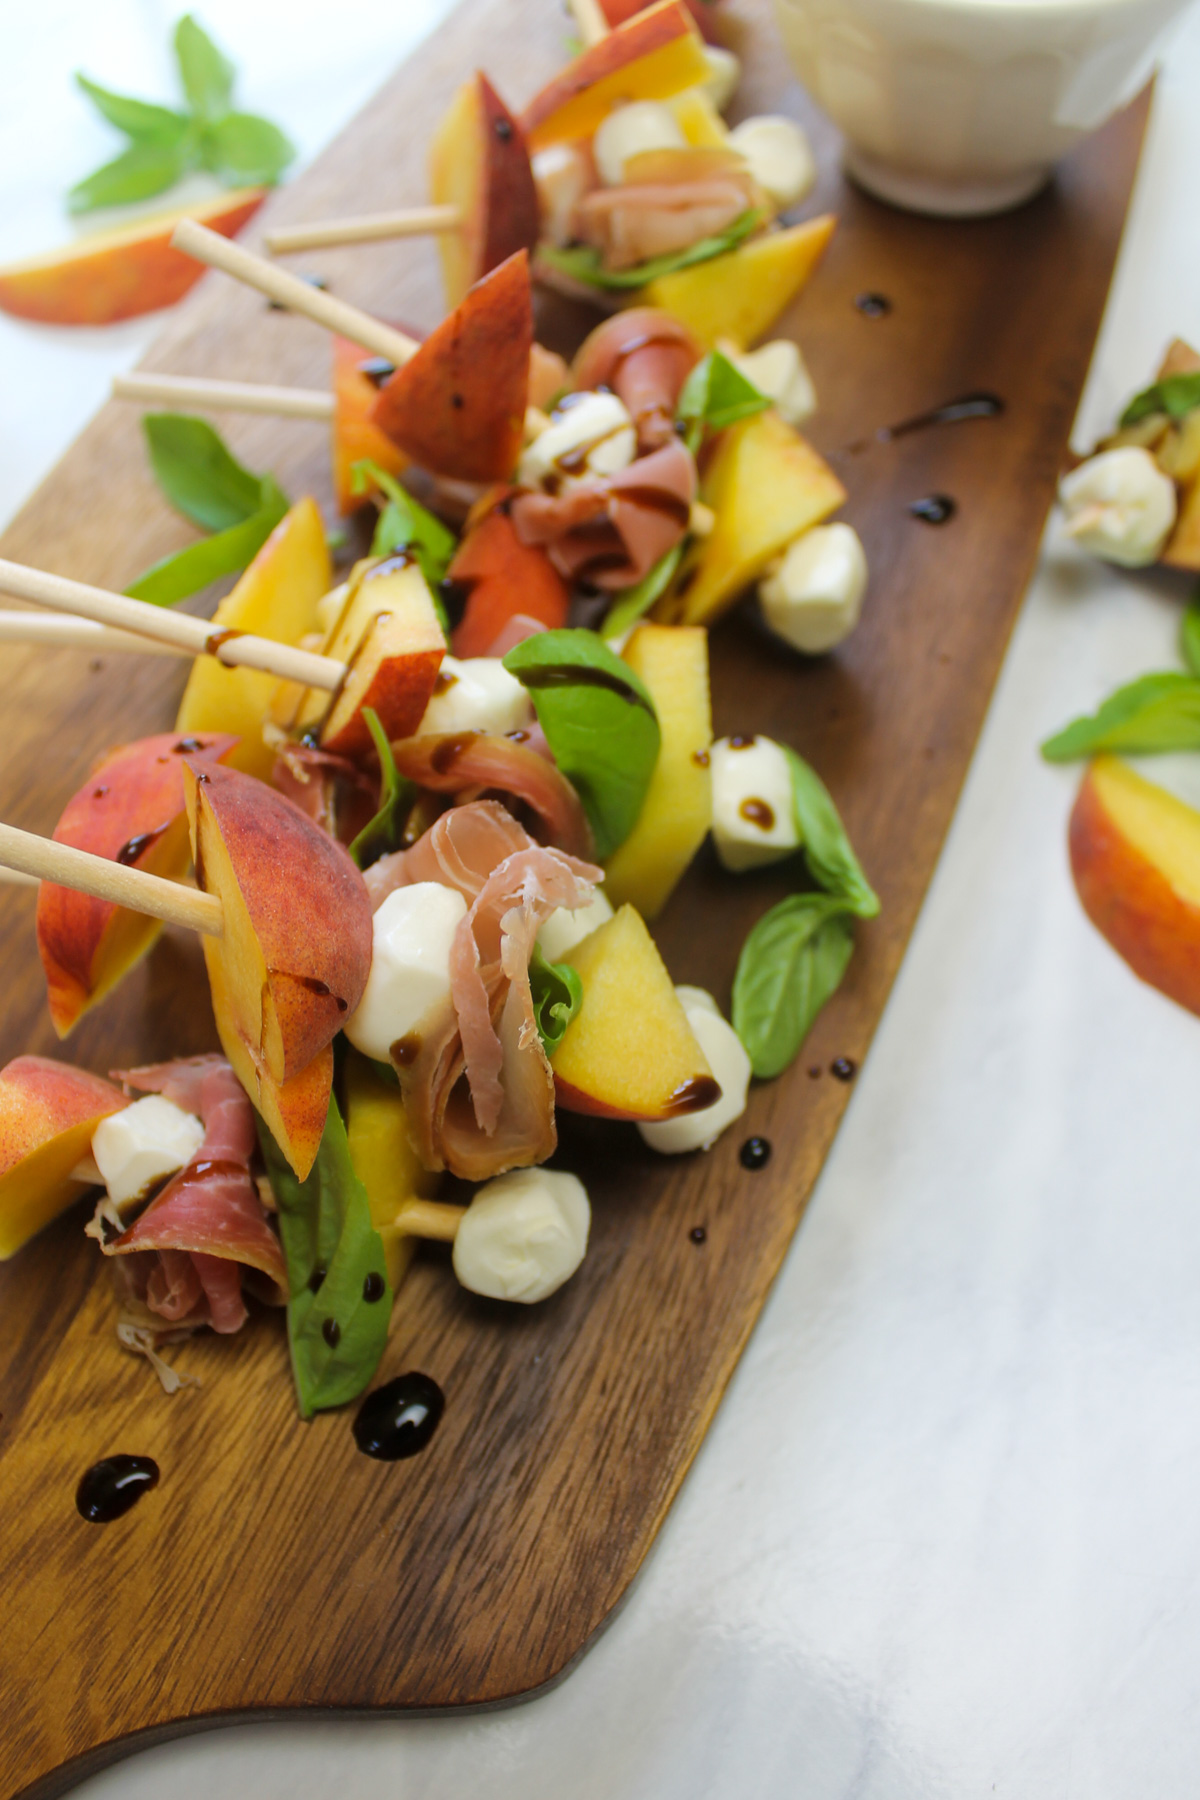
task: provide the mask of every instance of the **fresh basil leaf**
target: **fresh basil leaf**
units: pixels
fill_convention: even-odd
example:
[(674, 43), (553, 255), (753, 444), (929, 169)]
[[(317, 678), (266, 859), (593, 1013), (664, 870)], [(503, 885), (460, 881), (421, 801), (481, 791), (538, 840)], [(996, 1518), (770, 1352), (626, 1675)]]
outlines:
[(823, 889), (844, 903), (847, 909), (862, 918), (876, 917), (881, 909), (879, 899), (869, 884), (850, 843), (831, 796), (817, 774), (790, 746), (783, 745), (791, 773), (794, 814), (806, 860), (813, 877)]
[(380, 809), (349, 845), (349, 853), (360, 869), (367, 868), (380, 857), (400, 847), (406, 822), (416, 797), (416, 784), (399, 775), (387, 736), (374, 709), (363, 707), (362, 713), (379, 757), (381, 773)]
[(691, 371), (685, 382), (677, 404), (677, 417), (689, 426), (699, 425), (711, 432), (720, 431), (742, 419), (767, 409), (773, 403), (722, 352), (714, 350), (708, 353)]
[(380, 516), (371, 548), (371, 555), (388, 555), (399, 549), (411, 548), (434, 595), (458, 547), (454, 534), (433, 514), (426, 509), (381, 467), (367, 458), (353, 464), (352, 488), (357, 495), (375, 488), (382, 492), (388, 502)]
[(229, 112), (205, 129), (200, 140), (201, 160), (207, 169), (240, 185), (274, 185), (296, 154), (293, 144), (281, 130), (265, 118), (241, 112)]
[(139, 142), (71, 188), (67, 195), (67, 210), (75, 216), (98, 208), (131, 203), (151, 197), (172, 186), (186, 171), (187, 167), (180, 144)]
[(784, 899), (757, 922), (743, 944), (733, 985), (732, 1018), (736, 1033), (749, 1055), (754, 1074), (762, 1079), (777, 1076), (793, 1061), (821, 1008), (839, 985), (853, 950), (853, 926), (842, 901), (827, 895), (799, 894)]
[(1136, 395), (1129, 403), (1119, 420), (1120, 427), (1128, 427), (1157, 412), (1163, 412), (1173, 419), (1179, 419), (1200, 405), (1200, 372), (1167, 376)]
[(543, 1047), (548, 1058), (552, 1058), (571, 1020), (582, 1005), (583, 997), (582, 981), (575, 969), (568, 964), (555, 964), (549, 961), (535, 941), (529, 969), (534, 1014)]
[(115, 93), (93, 82), (80, 72), (75, 75), (76, 83), (106, 120), (136, 142), (169, 145), (179, 144), (187, 134), (191, 123), (187, 114), (162, 106)]
[(704, 238), (685, 249), (650, 259), (632, 268), (615, 271), (604, 269), (602, 252), (592, 246), (573, 246), (562, 248), (540, 245), (537, 254), (540, 259), (574, 279), (602, 289), (617, 290), (636, 289), (657, 278), (725, 253), (734, 248), (760, 226), (763, 215), (758, 210), (748, 210), (739, 216), (724, 232)]
[(632, 670), (595, 633), (580, 629), (558, 629), (531, 636), (504, 656), (502, 665), (528, 688), (556, 765), (576, 788), (591, 824), (598, 857), (607, 857), (624, 841), (638, 819), (659, 753), (660, 728), (649, 692)]
[(174, 47), (183, 88), (192, 111), (202, 120), (215, 120), (227, 113), (231, 104), (235, 71), (234, 65), (225, 57), (190, 13), (180, 18), (174, 32)]
[(261, 480), (234, 459), (220, 435), (211, 425), (194, 416), (172, 413), (145, 414), (143, 421), (150, 463), (158, 483), (172, 505), (202, 529), (219, 532), (244, 521), (260, 510), (264, 502)]
[(1185, 610), (1181, 624), (1180, 643), (1183, 660), (1194, 675), (1200, 676), (1200, 594), (1189, 603)]
[(1092, 716), (1077, 719), (1041, 745), (1042, 756), (1050, 762), (1065, 762), (1106, 752), (1153, 753), (1200, 748), (1200, 678), (1192, 674), (1168, 672), (1149, 674), (1115, 691)]
[[(262, 1120), (258, 1119), (258, 1134), (271, 1186), (276, 1198), (289, 1284), (288, 1339), (300, 1413), (307, 1420), (315, 1411), (338, 1406), (355, 1399), (371, 1381), (387, 1341), (392, 1295), (387, 1281), (383, 1242), (372, 1224), (368, 1194), (353, 1167), (342, 1119), (332, 1097), (324, 1132), (313, 1168), (303, 1182), (298, 1181)], [(368, 1282), (379, 1298), (367, 1299)]]
[(601, 635), (606, 639), (615, 639), (627, 631), (645, 615), (668, 588), (682, 557), (686, 539), (681, 539), (650, 569), (640, 582), (620, 593), (605, 618), (601, 627)]
[(128, 595), (157, 605), (170, 606), (228, 575), (239, 573), (248, 565), (289, 509), (289, 501), (269, 475), (262, 483), (265, 499), (260, 509), (238, 523), (181, 550), (156, 563), (124, 591)]

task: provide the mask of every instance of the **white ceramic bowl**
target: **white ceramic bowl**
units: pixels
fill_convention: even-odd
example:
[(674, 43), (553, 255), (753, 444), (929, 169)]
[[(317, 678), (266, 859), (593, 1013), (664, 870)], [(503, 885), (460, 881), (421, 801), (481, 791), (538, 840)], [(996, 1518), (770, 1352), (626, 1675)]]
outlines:
[(923, 212), (962, 216), (1005, 210), (1026, 200), (1045, 182), (1056, 159), (1135, 95), (1152, 70), (1163, 29), (1190, 0), (776, 0), (777, 18), (802, 84), (845, 134), (847, 171), (869, 191), (900, 206)]

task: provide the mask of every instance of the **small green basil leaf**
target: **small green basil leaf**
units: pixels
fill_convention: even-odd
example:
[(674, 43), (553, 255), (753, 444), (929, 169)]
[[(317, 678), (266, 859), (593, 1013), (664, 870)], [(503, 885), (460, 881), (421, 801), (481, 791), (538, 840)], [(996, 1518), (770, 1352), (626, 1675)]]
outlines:
[(1183, 616), (1180, 635), (1182, 657), (1192, 674), (1200, 677), (1200, 594), (1188, 604)]
[(264, 504), (261, 480), (234, 459), (218, 432), (208, 423), (191, 415), (163, 413), (144, 415), (143, 423), (151, 468), (170, 504), (204, 530), (220, 532), (253, 516)]
[(378, 521), (371, 551), (374, 556), (386, 555), (410, 546), (436, 599), (438, 585), (443, 579), (457, 548), (457, 541), (452, 532), (385, 471), (368, 458), (353, 464), (352, 484), (354, 493), (365, 493), (375, 487), (384, 494), (388, 503)]
[(1128, 427), (1157, 412), (1163, 412), (1173, 419), (1179, 419), (1200, 405), (1200, 372), (1167, 376), (1136, 395), (1130, 402), (1121, 416), (1119, 423), (1121, 427)]
[(750, 1059), (754, 1075), (773, 1079), (795, 1059), (819, 1011), (840, 983), (853, 950), (853, 924), (842, 903), (831, 896), (798, 893), (783, 900), (754, 925), (742, 948), (733, 985), (732, 1012), (733, 1026)]
[(657, 278), (728, 252), (750, 235), (762, 222), (762, 214), (756, 210), (750, 210), (740, 215), (724, 232), (701, 239), (687, 248), (651, 259), (632, 268), (615, 271), (604, 269), (602, 252), (591, 246), (572, 246), (564, 249), (542, 244), (538, 250), (538, 258), (574, 279), (602, 289), (619, 290), (636, 289)]
[(555, 964), (549, 961), (535, 941), (529, 969), (534, 1015), (547, 1058), (552, 1058), (571, 1020), (579, 1009), (583, 1000), (582, 981), (575, 969), (567, 964)]
[(1065, 762), (1106, 752), (1153, 753), (1200, 748), (1200, 678), (1192, 674), (1169, 672), (1149, 674), (1119, 689), (1104, 702), (1094, 716), (1078, 718), (1041, 745), (1043, 758), (1051, 762)]
[(156, 195), (172, 186), (187, 170), (181, 144), (139, 142), (71, 188), (66, 196), (69, 213), (76, 215), (99, 208), (136, 202)]
[(686, 540), (682, 539), (656, 562), (639, 583), (619, 594), (601, 626), (601, 635), (606, 639), (615, 639), (628, 630), (646, 614), (670, 585), (683, 554)]
[(638, 819), (659, 753), (661, 733), (651, 697), (639, 677), (593, 632), (580, 629), (558, 629), (531, 636), (503, 657), (503, 666), (529, 689), (539, 721), (557, 766), (578, 791), (592, 828), (598, 857), (607, 857), (624, 841)]
[(879, 899), (869, 884), (852, 848), (831, 796), (815, 772), (789, 745), (783, 747), (791, 771), (794, 813), (806, 860), (813, 877), (823, 889), (844, 903), (848, 910), (863, 918), (876, 917), (881, 909)]
[(274, 184), (295, 156), (295, 148), (283, 132), (266, 118), (240, 112), (229, 112), (205, 129), (201, 137), (200, 152), (204, 166), (215, 173), (240, 185)]
[(234, 65), (225, 57), (190, 13), (180, 18), (174, 32), (174, 46), (182, 85), (192, 111), (202, 120), (216, 120), (228, 111), (231, 103), (235, 73)]
[(375, 711), (364, 706), (362, 713), (379, 757), (381, 774), (380, 807), (376, 814), (349, 845), (349, 853), (360, 869), (367, 868), (380, 857), (400, 847), (406, 822), (416, 796), (416, 785), (399, 774), (388, 739)]
[(288, 510), (289, 501), (270, 476), (263, 478), (264, 503), (259, 510), (237, 524), (189, 546), (156, 563), (125, 590), (127, 595), (158, 605), (170, 606), (228, 575), (239, 573), (249, 564)]
[[(315, 1411), (338, 1406), (355, 1399), (371, 1381), (386, 1343), (392, 1302), (382, 1240), (372, 1224), (368, 1195), (352, 1164), (344, 1128), (335, 1100), (331, 1100), (324, 1133), (312, 1170), (303, 1182), (298, 1181), (261, 1118), (257, 1132), (276, 1201), (289, 1282), (288, 1339), (300, 1413), (307, 1420)], [(368, 1280), (380, 1297), (366, 1298)]]
[(78, 71), (75, 78), (78, 85), (106, 120), (136, 142), (164, 145), (178, 145), (189, 131), (190, 123), (188, 115), (162, 106), (118, 94), (100, 86)]
[(708, 353), (691, 371), (685, 382), (677, 404), (677, 417), (686, 424), (701, 424), (710, 432), (720, 431), (739, 421), (769, 408), (772, 403), (722, 352), (714, 350)]

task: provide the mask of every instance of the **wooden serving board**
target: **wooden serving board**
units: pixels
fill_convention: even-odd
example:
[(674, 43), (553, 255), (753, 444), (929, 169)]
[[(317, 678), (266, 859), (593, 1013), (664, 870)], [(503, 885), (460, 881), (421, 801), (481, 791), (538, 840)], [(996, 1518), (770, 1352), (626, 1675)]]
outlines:
[[(567, 1670), (627, 1590), (677, 1492), (770, 1287), (852, 1091), (828, 1067), (866, 1054), (938, 855), (1028, 579), (1110, 280), (1146, 116), (1145, 98), (1076, 153), (1033, 205), (992, 222), (925, 221), (881, 207), (841, 182), (833, 135), (788, 81), (766, 0), (733, 0), (747, 71), (740, 109), (804, 115), (825, 171), (807, 212), (835, 208), (843, 221), (825, 264), (785, 324), (801, 338), (823, 404), (812, 435), (843, 474), (873, 572), (864, 624), (835, 657), (805, 662), (736, 617), (714, 635), (717, 729), (766, 731), (791, 740), (827, 779), (884, 905), (796, 1068), (753, 1094), (746, 1119), (706, 1157), (655, 1159), (630, 1128), (564, 1120), (562, 1159), (586, 1178), (594, 1205), (593, 1246), (580, 1275), (546, 1305), (527, 1310), (482, 1302), (458, 1288), (439, 1252), (420, 1259), (402, 1295), (381, 1377), (419, 1367), (446, 1391), (445, 1420), (422, 1456), (389, 1466), (356, 1453), (346, 1412), (301, 1425), (294, 1412), (281, 1320), (262, 1317), (236, 1340), (196, 1339), (176, 1359), (204, 1385), (167, 1400), (146, 1366), (117, 1348), (106, 1271), (72, 1215), (0, 1270), (0, 1439), (4, 1524), (0, 1548), (0, 1791), (48, 1796), (137, 1745), (224, 1720), (293, 1711), (472, 1707), (526, 1696)], [(310, 171), (270, 203), (272, 223), (377, 209), (423, 194), (423, 148), (455, 84), (477, 60), (519, 105), (561, 61), (566, 27), (552, 0), (469, 0)], [(7, 650), (0, 817), (46, 833), (98, 754), (112, 743), (169, 727), (185, 672), (170, 661)], [(135, 409), (107, 405), (3, 538), (2, 554), (116, 588), (188, 535), (148, 477)], [(321, 332), (212, 276), (166, 326), (147, 367), (313, 386), (328, 379)], [(66, 1054), (97, 1070), (215, 1047), (198, 945), (169, 932), (146, 964), (77, 1033)], [(787, 876), (725, 877), (703, 853), (660, 926), (675, 978), (712, 987), (724, 1003), (745, 929), (786, 888)], [(337, 293), (383, 315), (430, 326), (441, 310), (434, 247), (414, 243), (308, 256)], [(29, 893), (2, 893), (5, 989), (1, 1057), (58, 1051), (46, 1014)], [(326, 446), (318, 425), (226, 416), (223, 427), (245, 461), (329, 502)], [(85, 1525), (72, 1500), (82, 1470), (112, 1452), (144, 1452), (161, 1464), (161, 1486), (114, 1526)], [(876, 429), (978, 388), (1004, 397), (1004, 417), (877, 441)], [(936, 491), (955, 497), (959, 513), (941, 529), (915, 521), (908, 503)], [(770, 1165), (751, 1174), (737, 1154), (752, 1131), (772, 1140)], [(570, 349), (585, 319), (551, 309), (543, 333)], [(890, 315), (870, 319), (853, 304), (868, 289), (891, 299)]]

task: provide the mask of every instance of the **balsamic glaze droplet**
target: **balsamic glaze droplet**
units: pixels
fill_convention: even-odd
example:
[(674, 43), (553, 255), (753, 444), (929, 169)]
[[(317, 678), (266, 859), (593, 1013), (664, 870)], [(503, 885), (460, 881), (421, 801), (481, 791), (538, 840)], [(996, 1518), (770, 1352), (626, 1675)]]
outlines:
[(374, 1303), (382, 1299), (386, 1291), (386, 1283), (383, 1276), (377, 1271), (370, 1271), (364, 1279), (362, 1292), (364, 1301)]
[(309, 1289), (314, 1293), (319, 1291), (327, 1276), (327, 1269), (321, 1266), (317, 1266), (313, 1269), (308, 1282)]
[(754, 1136), (745, 1141), (739, 1152), (739, 1160), (747, 1170), (757, 1170), (766, 1166), (772, 1156), (772, 1146), (769, 1140), (760, 1136)]
[(837, 1080), (848, 1083), (855, 1078), (858, 1066), (854, 1060), (841, 1055), (830, 1063), (830, 1072)]
[(455, 392), (451, 394), (451, 405), (454, 410), (461, 410), (465, 404), (464, 396), (460, 393)]
[(934, 494), (912, 502), (907, 509), (913, 517), (924, 523), (932, 525), (943, 525), (953, 518), (957, 511), (957, 504), (952, 497), (942, 494)]
[(438, 582), (438, 591), (445, 607), (452, 627), (460, 622), (470, 594), (469, 585), (451, 576), (445, 576)]
[(809, 1067), (807, 1072), (810, 1079), (815, 1080), (820, 1078), (822, 1071), (819, 1065), (814, 1065)]
[(692, 1243), (697, 1246), (703, 1245), (707, 1240), (707, 1232), (704, 1226), (699, 1225), (692, 1228), (689, 1233), (689, 1238)]
[(331, 1349), (336, 1347), (340, 1340), (341, 1334), (341, 1329), (336, 1319), (327, 1316), (322, 1325), (322, 1336), (325, 1342)]
[(110, 791), (109, 785), (99, 785), (93, 792), (92, 799), (99, 799), (107, 795)]
[(892, 301), (885, 295), (875, 291), (865, 291), (856, 296), (854, 303), (860, 313), (869, 318), (880, 318), (888, 316), (893, 310)]
[(78, 1512), (87, 1522), (106, 1523), (116, 1520), (130, 1510), (142, 1496), (159, 1483), (159, 1467), (153, 1459), (140, 1455), (118, 1454), (99, 1461), (86, 1471), (78, 1485), (75, 1498)]
[(395, 365), (385, 356), (374, 356), (365, 359), (358, 364), (359, 371), (377, 388), (381, 388), (395, 372)]
[(441, 1418), (445, 1403), (444, 1394), (436, 1382), (422, 1373), (413, 1371), (401, 1375), (369, 1394), (358, 1411), (353, 1427), (355, 1441), (360, 1451), (379, 1460), (392, 1461), (404, 1459), (416, 1454), (428, 1444)]
[(509, 118), (499, 117), (494, 120), (493, 127), (496, 137), (502, 141), (507, 141), (511, 139), (513, 134), (513, 126)]
[(185, 737), (173, 746), (173, 754), (192, 754), (202, 751), (205, 746), (203, 740), (197, 737)]

